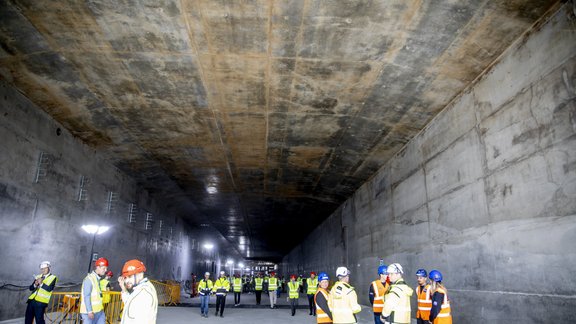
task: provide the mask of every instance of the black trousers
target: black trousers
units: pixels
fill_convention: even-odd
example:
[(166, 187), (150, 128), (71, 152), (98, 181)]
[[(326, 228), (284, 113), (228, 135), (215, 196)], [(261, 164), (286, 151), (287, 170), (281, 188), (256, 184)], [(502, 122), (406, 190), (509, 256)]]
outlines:
[(241, 292), (234, 292), (234, 296), (235, 304), (240, 304)]
[(307, 294), (308, 301), (310, 314), (316, 315), (316, 309), (314, 301), (314, 295)]
[(25, 318), (25, 324), (32, 324), (34, 318), (34, 320), (35, 324), (45, 324), (44, 315), (47, 304), (39, 302), (35, 300), (30, 300), (32, 301), (29, 301), (26, 309)]
[(291, 315), (294, 316), (296, 311), (297, 305), (298, 307), (298, 299), (294, 298), (289, 298), (291, 309)]
[(256, 299), (256, 304), (259, 305), (260, 305), (261, 301), (261, 296), (262, 292), (261, 290), (257, 290), (255, 291)]
[(217, 295), (216, 300), (216, 314), (217, 316), (219, 309), (220, 311), (220, 315), (224, 315), (223, 314), (225, 308), (226, 296), (224, 295)]

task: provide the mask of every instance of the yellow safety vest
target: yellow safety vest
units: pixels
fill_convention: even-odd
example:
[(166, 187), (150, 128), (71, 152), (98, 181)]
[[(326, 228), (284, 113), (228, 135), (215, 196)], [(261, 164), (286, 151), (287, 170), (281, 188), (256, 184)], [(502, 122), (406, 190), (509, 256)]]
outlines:
[(289, 290), (289, 298), (292, 299), (298, 299), (299, 297), (298, 288), (299, 290), (299, 284), (296, 282), (292, 282), (291, 280), (288, 284)]
[(413, 293), (413, 289), (406, 285), (403, 279), (401, 279), (391, 285), (390, 289), (386, 295), (382, 313), (384, 316), (389, 315), (392, 323), (411, 323), (411, 311), (410, 298)]
[(105, 304), (109, 303), (111, 298), (109, 293), (108, 292), (108, 287), (109, 280), (105, 279), (101, 279), (100, 282), (100, 289), (102, 293), (102, 298), (103, 304)]
[(356, 323), (356, 319), (354, 315), (361, 311), (361, 307), (357, 301), (357, 295), (353, 287), (346, 283), (339, 281), (331, 288), (329, 299), (329, 306), (332, 311), (333, 319), (333, 323)]
[(230, 282), (225, 278), (220, 278), (214, 283), (213, 290), (215, 293), (216, 291), (216, 295), (226, 295), (230, 288)]
[[(48, 274), (43, 280), (39, 287), (30, 295), (28, 299), (31, 300), (35, 300), (42, 303), (48, 304), (51, 296), (53, 292), (43, 289), (42, 286), (45, 285), (49, 286), (58, 278), (54, 275), (50, 274)], [(37, 275), (34, 279), (38, 279), (42, 277), (42, 275)]]
[(269, 281), (268, 289), (269, 291), (273, 291), (277, 290), (278, 279), (276, 278), (270, 278)]
[(240, 278), (234, 278), (233, 282), (233, 286), (234, 292), (241, 292), (242, 290), (242, 279)]
[(255, 278), (255, 290), (260, 291), (262, 290), (263, 286), (264, 279), (262, 278)]
[(316, 276), (314, 279), (308, 278), (306, 279), (307, 285), (307, 293), (308, 295), (312, 295), (316, 293), (317, 289), (318, 282), (318, 278)]
[[(99, 281), (98, 277), (96, 273), (92, 272), (86, 277), (90, 280), (92, 285), (92, 289), (90, 297), (92, 308), (92, 312), (95, 313), (99, 312), (103, 310), (103, 306), (102, 295), (100, 288)], [(80, 295), (81, 300), (80, 313), (84, 314), (88, 313), (85, 302), (84, 297), (84, 280), (83, 282), (81, 292), (81, 297)]]
[(208, 279), (207, 281), (204, 279), (203, 279), (199, 282), (198, 289), (200, 295), (204, 296), (210, 293), (210, 292), (213, 288), (213, 284), (211, 280)]

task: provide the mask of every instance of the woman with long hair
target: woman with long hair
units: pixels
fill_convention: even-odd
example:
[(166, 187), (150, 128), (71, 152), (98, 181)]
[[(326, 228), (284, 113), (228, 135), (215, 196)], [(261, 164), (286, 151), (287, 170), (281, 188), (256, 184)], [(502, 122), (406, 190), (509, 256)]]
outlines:
[(443, 278), (441, 273), (437, 270), (433, 270), (429, 272), (429, 277), (431, 280), (431, 285), (430, 290), (432, 298), (432, 307), (430, 313), (429, 321), (435, 324), (452, 324), (452, 320), (450, 304), (447, 292), (447, 290), (442, 283)]

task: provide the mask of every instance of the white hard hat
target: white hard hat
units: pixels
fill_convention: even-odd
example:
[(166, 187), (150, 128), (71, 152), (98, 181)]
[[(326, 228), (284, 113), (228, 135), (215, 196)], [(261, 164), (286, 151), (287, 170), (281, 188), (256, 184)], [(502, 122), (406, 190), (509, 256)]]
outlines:
[(336, 271), (336, 276), (340, 276), (342, 277), (347, 276), (351, 273), (350, 272), (346, 267), (338, 267)]
[(390, 265), (389, 265), (387, 269), (387, 273), (390, 274), (403, 274), (403, 270), (402, 266), (398, 263), (394, 263)]
[(51, 263), (48, 261), (44, 261), (40, 263), (39, 267), (40, 269), (47, 268), (51, 267)]
[(225, 271), (220, 271), (220, 275), (225, 275)]
[(204, 276), (205, 275), (208, 275), (209, 277), (210, 273), (209, 272), (205, 272)]

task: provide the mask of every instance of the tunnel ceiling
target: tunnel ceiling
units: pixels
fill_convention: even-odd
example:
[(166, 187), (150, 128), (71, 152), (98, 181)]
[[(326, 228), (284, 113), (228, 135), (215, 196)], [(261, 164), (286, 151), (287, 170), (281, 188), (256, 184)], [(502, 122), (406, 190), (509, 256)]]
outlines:
[(181, 215), (191, 224), (214, 227), (247, 258), (278, 260), (301, 240), (367, 180), (539, 18), (555, 5), (556, 1), (534, 0), (388, 0), (376, 1), (322, 0), (273, 1), (269, 0), (0, 0), (0, 75), (85, 143), (105, 153), (115, 165), (132, 176), (169, 207), (165, 212)]

